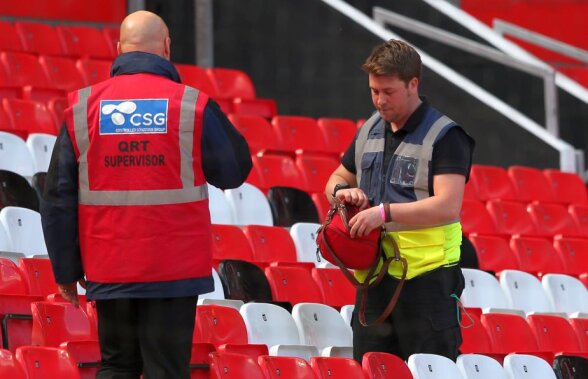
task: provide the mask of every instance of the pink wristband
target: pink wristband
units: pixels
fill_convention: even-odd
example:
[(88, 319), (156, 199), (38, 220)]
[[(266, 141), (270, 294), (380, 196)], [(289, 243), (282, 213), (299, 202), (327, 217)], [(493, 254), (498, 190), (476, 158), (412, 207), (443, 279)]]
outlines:
[(379, 206), (380, 210), (380, 214), (383, 222), (387, 221), (386, 220), (386, 216), (384, 208), (384, 204), (382, 203), (381, 202)]

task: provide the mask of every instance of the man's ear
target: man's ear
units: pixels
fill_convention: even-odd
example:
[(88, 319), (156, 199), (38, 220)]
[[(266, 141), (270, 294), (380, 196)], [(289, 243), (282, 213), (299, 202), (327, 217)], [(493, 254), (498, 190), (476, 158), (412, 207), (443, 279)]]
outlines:
[(121, 44), (119, 40), (117, 43), (117, 55), (120, 55), (122, 53), (121, 50)]
[(171, 54), (171, 39), (170, 37), (166, 37), (164, 43), (164, 57), (168, 60), (170, 60)]

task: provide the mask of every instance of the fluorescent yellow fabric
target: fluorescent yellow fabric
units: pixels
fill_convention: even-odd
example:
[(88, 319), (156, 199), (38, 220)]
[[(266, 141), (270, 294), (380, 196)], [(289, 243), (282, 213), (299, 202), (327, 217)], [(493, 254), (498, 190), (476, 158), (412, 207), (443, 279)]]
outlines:
[[(459, 263), (460, 255), (460, 250), (462, 235), (461, 224), (457, 222), (448, 225), (422, 229), (386, 233), (388, 238), (383, 239), (382, 245), (386, 257), (390, 257), (394, 256), (393, 248), (389, 238), (394, 238), (400, 250), (400, 254), (407, 260), (408, 266), (407, 279), (413, 278), (442, 266), (448, 266)], [(402, 267), (400, 262), (393, 261), (389, 267), (388, 273), (394, 277), (401, 278), (402, 274)], [(355, 273), (356, 278), (363, 282), (367, 274), (367, 270), (357, 270)], [(381, 265), (381, 261), (378, 268), (377, 272), (379, 272)]]

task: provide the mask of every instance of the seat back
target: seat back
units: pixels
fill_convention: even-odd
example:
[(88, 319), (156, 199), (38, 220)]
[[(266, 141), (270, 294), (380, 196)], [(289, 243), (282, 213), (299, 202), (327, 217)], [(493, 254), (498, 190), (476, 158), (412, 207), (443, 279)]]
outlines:
[(242, 230), (238, 226), (232, 225), (225, 225), (213, 224), (211, 227), (213, 246), (213, 259), (219, 261), (225, 259), (236, 259), (250, 261), (252, 260), (253, 254), (250, 246)]
[(266, 379), (260, 367), (252, 357), (242, 354), (222, 352), (213, 352), (209, 354), (210, 360), (210, 379), (240, 379), (245, 377), (253, 379)]
[(260, 225), (273, 226), (273, 218), (270, 205), (264, 193), (259, 189), (253, 185), (248, 183), (244, 183), (236, 189), (227, 189), (224, 192), (233, 215), (233, 222), (238, 225)]
[(479, 165), (475, 164), (471, 166), (470, 179), (473, 184), (480, 200), (487, 201), (495, 199), (510, 200), (516, 200), (516, 195), (512, 183), (508, 176), (507, 171), (503, 168), (497, 166), (485, 165)]
[(174, 64), (179, 73), (183, 83), (204, 92), (213, 98), (217, 96), (216, 89), (214, 84), (208, 76), (205, 69), (196, 65), (190, 64)]
[(292, 316), (298, 328), (301, 342), (308, 345), (314, 345), (320, 351), (331, 346), (344, 347), (349, 347), (353, 346), (351, 327), (343, 320), (339, 312), (333, 308), (324, 304), (314, 303), (300, 303), (293, 306)]
[(38, 133), (31, 133), (27, 138), (26, 144), (33, 159), (35, 168), (35, 172), (47, 172), (48, 170), (54, 145), (56, 140), (56, 136), (50, 134)]
[(270, 122), (261, 116), (237, 114), (228, 114), (229, 119), (239, 131), (246, 139), (248, 143), (250, 151), (253, 154), (265, 150), (279, 150), (279, 143), (278, 138), (274, 131)]
[(265, 153), (262, 155), (252, 156), (253, 165), (260, 182), (258, 186), (264, 192), (273, 187), (285, 187), (302, 189), (303, 185), (300, 177), (300, 173), (292, 157), (285, 155)]
[(233, 214), (230, 206), (222, 190), (207, 183), (208, 189), (208, 197), (211, 220), (212, 224), (234, 224), (233, 218)]
[(325, 142), (315, 119), (309, 117), (299, 116), (283, 116), (279, 115), (272, 118), (272, 126), (279, 141), (281, 150), (294, 153), (297, 150), (320, 152), (325, 151)]
[(233, 98), (254, 99), (256, 98), (254, 85), (249, 76), (243, 71), (235, 69), (221, 68), (206, 68), (206, 73), (215, 87), (215, 92), (219, 98)]
[(0, 294), (0, 319), (3, 320), (2, 331), (2, 348), (15, 352), (17, 347), (31, 344), (32, 318), (31, 303), (37, 301), (42, 301), (43, 297), (39, 296), (23, 295), (10, 295)]
[(10, 99), (8, 98), (3, 100), (3, 107), (11, 122), (13, 128), (18, 130), (25, 131), (29, 133), (44, 133), (53, 135), (57, 135), (57, 130), (53, 116), (48, 110), (45, 104), (38, 101), (32, 100)]
[(317, 256), (317, 247), (316, 240), (317, 232), (320, 226), (318, 223), (304, 223), (300, 222), (294, 224), (290, 229), (290, 234), (296, 247), (297, 261), (304, 262), (312, 262), (317, 266), (324, 264), (326, 260)]
[(453, 361), (443, 356), (432, 354), (423, 354), (412, 354), (408, 360), (408, 366), (413, 375), (414, 379), (443, 379), (447, 378), (458, 379), (463, 379), (461, 372)]
[(91, 85), (109, 78), (112, 62), (108, 60), (92, 59), (79, 59), (76, 63), (76, 67), (81, 73), (85, 83), (85, 85)]
[(588, 203), (588, 195), (585, 184), (580, 176), (575, 173), (563, 172), (559, 170), (549, 169), (545, 169), (543, 173), (551, 187), (553, 193), (554, 193), (556, 201), (566, 204), (584, 204)]
[(312, 273), (312, 277), (318, 285), (321, 292), (324, 303), (338, 309), (345, 305), (354, 303), (355, 299), (355, 289), (349, 280), (346, 278), (341, 270), (337, 268), (313, 268), (311, 272)]
[(24, 50), (30, 53), (54, 55), (57, 56), (65, 54), (55, 28), (48, 24), (38, 22), (18, 21), (15, 24), (16, 30), (20, 37)]
[(36, 55), (23, 52), (11, 52), (5, 51), (0, 53), (0, 60), (7, 74), (6, 77), (7, 80), (6, 85), (15, 86), (30, 86), (46, 88), (50, 87), (50, 84), (40, 64)]
[(240, 314), (236, 309), (229, 307), (213, 305), (199, 305), (196, 311), (196, 321), (193, 338), (193, 342), (206, 342), (218, 347), (220, 345), (229, 343), (236, 344), (248, 344), (247, 330)]
[(70, 303), (40, 302), (35, 302), (31, 304), (33, 320), (32, 337), (32, 345), (59, 347), (61, 343), (69, 341), (77, 341), (98, 340), (97, 332), (92, 327), (83, 307), (76, 308)]
[(513, 201), (496, 200), (492, 200), (487, 203), (488, 212), (495, 223), (497, 232), (502, 234), (511, 235), (518, 234), (528, 236), (533, 236), (538, 235), (530, 215), (526, 210), (526, 206), (521, 203)]
[(312, 368), (304, 359), (296, 357), (272, 356), (260, 356), (258, 362), (267, 379), (317, 379)]
[(11, 260), (7, 258), (0, 258), (0, 294), (5, 294), (24, 295), (28, 294), (28, 288), (26, 283), (22, 276), (21, 272), (17, 265)]
[(565, 271), (568, 275), (579, 276), (580, 274), (588, 272), (588, 239), (584, 238), (555, 237), (553, 243), (556, 251), (564, 266)]
[(535, 168), (523, 166), (511, 166), (507, 169), (507, 173), (513, 185), (518, 200), (520, 201), (529, 203), (534, 201), (547, 202), (551, 202), (555, 201), (555, 197), (551, 189), (551, 185), (548, 183), (547, 179), (543, 174), (541, 170)]
[(101, 30), (95, 27), (87, 26), (57, 25), (56, 30), (64, 48), (66, 54), (70, 56), (79, 57), (86, 57), (102, 59), (110, 59), (114, 58), (105, 38), (102, 34)]
[(353, 140), (357, 130), (354, 122), (348, 119), (332, 118), (318, 118), (317, 124), (323, 136), (325, 143), (325, 151), (336, 153), (341, 153), (345, 151)]
[(508, 379), (502, 367), (498, 361), (493, 358), (484, 355), (474, 354), (463, 354), (457, 357), (456, 365), (465, 379)]
[(29, 379), (40, 379), (47, 378), (48, 374), (53, 377), (63, 379), (80, 379), (80, 374), (74, 362), (65, 350), (53, 347), (39, 346), (22, 346), (17, 349), (15, 355), (18, 362), (24, 367)]
[(295, 224), (301, 222), (318, 223), (319, 219), (317, 210), (309, 194), (300, 189), (288, 187), (271, 187), (268, 193), (268, 198), (274, 217), (274, 225), (279, 226), (290, 227)]
[(48, 295), (59, 292), (57, 286), (53, 273), (50, 260), (42, 258), (21, 258), (19, 261), (19, 267), (28, 286), (29, 295), (39, 295), (45, 297)]
[(254, 261), (267, 263), (274, 262), (296, 262), (296, 248), (292, 239), (288, 231), (284, 228), (280, 227), (257, 225), (247, 225), (243, 227), (243, 231), (252, 248)]
[(402, 379), (413, 379), (413, 376), (405, 361), (393, 354), (381, 352), (369, 352), (364, 354), (362, 361), (362, 367), (365, 374), (368, 379), (385, 379), (389, 378)]
[(318, 379), (334, 379), (338, 378), (353, 379), (365, 379), (361, 365), (356, 361), (350, 358), (334, 357), (312, 357), (310, 363)]
[(547, 274), (542, 277), (541, 284), (555, 312), (563, 312), (569, 314), (576, 312), (588, 313), (588, 291), (584, 285), (576, 278), (568, 275), (554, 274)]
[(16, 29), (13, 23), (8, 21), (0, 21), (0, 33), (3, 37), (0, 43), (0, 51), (22, 51), (23, 49), (20, 39), (19, 35), (17, 34)]
[(491, 340), (485, 328), (482, 324), (480, 318), (482, 311), (480, 308), (466, 308), (461, 310), (461, 325), (462, 343), (460, 347), (460, 353), (465, 354), (474, 353), (487, 354), (493, 351)]
[(258, 302), (272, 302), (272, 291), (269, 282), (262, 269), (254, 264), (240, 260), (222, 260), (219, 265), (219, 273), (225, 292), (225, 297), (228, 299), (241, 300), (246, 303), (253, 301)]
[(338, 159), (329, 156), (317, 155), (309, 153), (303, 153), (296, 156), (295, 162), (301, 176), (303, 183), (303, 190), (309, 193), (324, 193), (325, 187), (328, 180), (333, 172), (339, 165)]
[(0, 170), (5, 170), (13, 172), (27, 178), (31, 178), (35, 172), (34, 163), (24, 140), (13, 134), (0, 131)]
[(16, 360), (14, 356), (10, 351), (0, 348), (0, 377), (4, 378), (17, 379), (26, 379), (26, 376), (21, 366)]
[(568, 209), (568, 211), (572, 216), (578, 228), (580, 235), (585, 238), (588, 237), (588, 205), (584, 204), (572, 204)]
[(536, 339), (528, 324), (524, 318), (518, 315), (511, 314), (491, 313), (485, 313), (480, 316), (481, 322), (490, 337), (493, 349), (493, 353), (506, 354), (513, 352), (534, 352), (538, 351), (538, 347)]
[(322, 303), (324, 300), (316, 283), (312, 278), (311, 274), (306, 268), (294, 266), (271, 266), (265, 268), (265, 273), (272, 291), (272, 298), (276, 301), (288, 302), (292, 305), (305, 302)]
[(561, 273), (564, 271), (563, 264), (555, 251), (553, 244), (549, 239), (537, 237), (515, 236), (511, 237), (510, 244), (511, 248), (519, 263), (519, 267), (524, 269), (525, 272), (537, 275), (538, 273), (542, 274), (547, 272), (554, 273)]
[(532, 312), (553, 312), (554, 310), (543, 289), (538, 278), (526, 272), (515, 270), (504, 270), (500, 276), (500, 286), (506, 295), (509, 302), (509, 307), (513, 309), (521, 309), (527, 313)]
[(80, 379), (94, 379), (100, 366), (101, 360), (100, 347), (98, 341), (69, 341), (61, 344), (60, 348), (66, 351), (70, 357), (77, 365), (80, 375)]
[(512, 354), (505, 357), (503, 365), (504, 365), (504, 369), (510, 379), (556, 379), (556, 376), (551, 366), (543, 359), (533, 355), (517, 354)]
[(529, 212), (534, 223), (535, 227), (539, 234), (548, 237), (552, 237), (557, 235), (576, 236), (579, 234), (576, 224), (564, 205), (559, 204), (539, 203), (533, 203), (528, 205), (527, 209)]
[(40, 56), (39, 61), (49, 80), (52, 87), (61, 89), (67, 91), (74, 91), (84, 87), (84, 79), (82, 75), (76, 67), (76, 62), (73, 58), (52, 56)]
[[(39, 211), (39, 201), (36, 192), (25, 178), (15, 172), (4, 170), (0, 170), (0, 209), (9, 206), (27, 208), (35, 211)], [(0, 251), (5, 250), (0, 245)]]
[(560, 316), (535, 314), (527, 316), (527, 321), (536, 338), (540, 350), (550, 352), (577, 352), (581, 351), (581, 347), (575, 332), (571, 325), (566, 321), (568, 320)]
[(462, 270), (465, 280), (465, 286), (460, 299), (465, 307), (470, 307), (485, 308), (489, 307), (496, 308), (510, 308), (508, 301), (497, 279), (488, 273), (481, 270), (463, 268)]
[(475, 248), (481, 270), (487, 270), (497, 272), (507, 269), (520, 269), (516, 257), (512, 251), (506, 238), (500, 236), (484, 235), (470, 235), (469, 238)]
[(477, 200), (463, 199), (462, 206), (460, 213), (460, 220), (464, 234), (468, 235), (472, 233), (487, 234), (497, 234), (497, 229), (486, 208), (483, 202)]
[(556, 374), (557, 378), (562, 379), (569, 379), (588, 378), (588, 358), (579, 356), (569, 355), (560, 355), (555, 357), (553, 364), (553, 368)]
[(265, 344), (270, 348), (275, 345), (299, 345), (300, 341), (297, 327), (291, 314), (283, 308), (273, 304), (265, 303), (248, 303), (241, 306), (240, 313), (243, 318), (247, 331), (249, 343), (258, 344)]
[(32, 256), (36, 254), (47, 254), (47, 249), (45, 245), (41, 223), (40, 214), (30, 209), (18, 207), (4, 207), (0, 212), (0, 222), (3, 226), (10, 242), (11, 251), (24, 253), (27, 256)]

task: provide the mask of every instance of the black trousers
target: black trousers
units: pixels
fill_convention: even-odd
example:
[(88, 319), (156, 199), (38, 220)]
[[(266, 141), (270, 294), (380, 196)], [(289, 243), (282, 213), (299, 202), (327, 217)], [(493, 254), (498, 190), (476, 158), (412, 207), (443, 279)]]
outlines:
[(190, 361), (197, 297), (184, 297), (180, 298), (150, 299), (130, 299), (96, 300), (98, 319), (98, 331), (101, 353), (101, 367), (96, 376), (100, 379), (138, 379), (142, 373), (145, 379), (158, 379), (162, 378), (177, 379), (190, 378)]
[[(464, 289), (464, 279), (459, 266), (441, 268), (406, 281), (398, 302), (390, 316), (380, 325), (365, 327), (360, 324), (357, 315), (359, 308), (359, 297), (357, 296), (352, 319), (354, 354), (354, 359), (361, 363), (363, 355), (368, 352), (387, 352), (398, 356), (405, 360), (411, 355), (417, 353), (429, 353), (445, 356), (456, 361), (462, 340), (458, 319), (458, 312), (456, 299), (452, 295), (459, 297)], [(369, 323), (375, 320), (383, 311), (389, 302), (399, 281), (387, 274), (378, 287), (370, 289), (366, 309), (366, 321)]]

